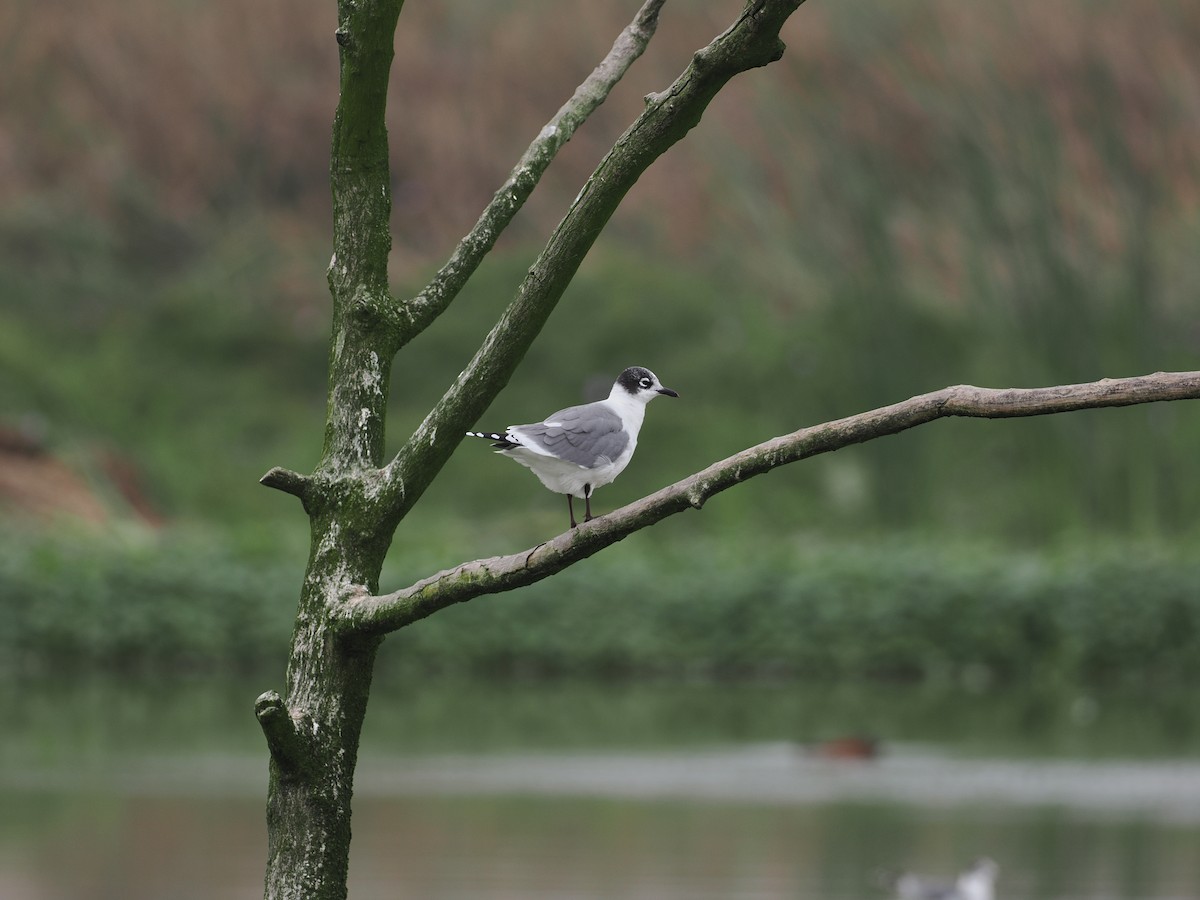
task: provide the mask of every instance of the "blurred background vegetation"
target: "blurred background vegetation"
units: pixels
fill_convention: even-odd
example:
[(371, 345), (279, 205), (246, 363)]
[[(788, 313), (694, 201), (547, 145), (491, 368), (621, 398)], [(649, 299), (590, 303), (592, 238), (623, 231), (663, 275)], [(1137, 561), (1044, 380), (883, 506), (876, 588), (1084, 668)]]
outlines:
[[(953, 0), (811, 0), (788, 25), (784, 60), (734, 81), (691, 136), (652, 168), (615, 217), (521, 369), (480, 426), (502, 427), (578, 401), (630, 363), (651, 366), (683, 399), (654, 406), (634, 465), (596, 500), (609, 510), (761, 439), (956, 383), (1034, 386), (1197, 367), (1200, 210), (1200, 5), (1170, 0), (960, 3)], [(78, 664), (121, 667), (281, 667), (308, 542), (295, 500), (255, 485), (272, 464), (307, 470), (318, 460), (324, 415), (329, 235), (328, 138), (337, 89), (334, 5), (324, 0), (278, 3), (14, 1), (0, 11), (0, 614), (0, 666), (22, 672)], [(1065, 680), (1184, 680), (1200, 668), (1199, 406), (1182, 403), (1027, 420), (943, 422), (774, 473), (629, 541), (535, 589), (446, 612), (394, 638), (384, 665), (461, 673), (880, 676), (987, 683), (1032, 673)], [(417, 291), (476, 217), (523, 148), (607, 49), (637, 3), (560, 3), (510, 2), (410, 3), (401, 16), (391, 100), (396, 291)], [(736, 12), (738, 0), (668, 4), (649, 52), (572, 141), (463, 297), (395, 365), (389, 442), (397, 447), (467, 360), (590, 171), (653, 90), (660, 90)], [(398, 535), (387, 582), (397, 586), (461, 560), (530, 546), (562, 528), (562, 504), (511, 463), (464, 445)]]

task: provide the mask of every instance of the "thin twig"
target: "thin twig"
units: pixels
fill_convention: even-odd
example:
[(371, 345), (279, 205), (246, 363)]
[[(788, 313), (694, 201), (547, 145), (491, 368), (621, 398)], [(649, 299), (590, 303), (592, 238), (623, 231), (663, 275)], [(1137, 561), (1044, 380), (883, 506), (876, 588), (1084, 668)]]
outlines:
[(633, 20), (620, 34), (607, 55), (542, 129), (519, 160), (471, 230), (459, 243), (451, 256), (421, 293), (404, 305), (409, 321), (402, 338), (405, 343), (429, 326), (451, 303), (530, 195), (559, 150), (596, 108), (600, 106), (631, 65), (644, 51), (657, 27), (659, 13), (665, 0), (647, 0)]

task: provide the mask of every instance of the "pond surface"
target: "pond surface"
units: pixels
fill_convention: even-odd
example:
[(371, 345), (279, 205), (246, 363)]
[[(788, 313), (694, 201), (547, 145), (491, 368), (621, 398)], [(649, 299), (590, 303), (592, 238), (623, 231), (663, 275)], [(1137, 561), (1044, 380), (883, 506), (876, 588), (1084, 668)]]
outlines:
[[(916, 688), (816, 688), (791, 685), (621, 685), (426, 683), (420, 691), (399, 689), (382, 678), (372, 699), (356, 787), (351, 898), (579, 898), (885, 898), (881, 873), (910, 869), (947, 877), (983, 854), (1000, 863), (999, 898), (1200, 898), (1200, 716), (1187, 699), (1150, 691), (1119, 696)], [(89, 682), (9, 685), (0, 696), (5, 727), (0, 755), (0, 897), (4, 900), (120, 900), (259, 897), (266, 844), (263, 816), (266, 758), (250, 705), (264, 684)], [(878, 756), (835, 759), (848, 745), (829, 741), (861, 734), (878, 739)]]

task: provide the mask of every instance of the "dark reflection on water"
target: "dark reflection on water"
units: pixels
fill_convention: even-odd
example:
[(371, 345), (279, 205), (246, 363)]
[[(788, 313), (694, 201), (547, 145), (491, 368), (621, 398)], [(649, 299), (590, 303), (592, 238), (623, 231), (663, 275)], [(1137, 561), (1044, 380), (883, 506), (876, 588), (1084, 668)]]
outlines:
[[(1200, 717), (1182, 698), (884, 688), (804, 688), (791, 685), (429, 685), (421, 692), (391, 689), (385, 679), (376, 687), (355, 800), (352, 898), (876, 898), (888, 896), (874, 884), (879, 870), (909, 867), (946, 875), (982, 853), (1001, 861), (1001, 898), (1200, 898)], [(20, 900), (256, 897), (261, 894), (265, 760), (250, 706), (261, 685), (87, 683), (11, 686), (0, 697), (5, 728), (0, 756), (0, 899)], [(812, 742), (859, 732), (880, 737), (883, 754), (874, 761), (833, 761), (812, 755)]]

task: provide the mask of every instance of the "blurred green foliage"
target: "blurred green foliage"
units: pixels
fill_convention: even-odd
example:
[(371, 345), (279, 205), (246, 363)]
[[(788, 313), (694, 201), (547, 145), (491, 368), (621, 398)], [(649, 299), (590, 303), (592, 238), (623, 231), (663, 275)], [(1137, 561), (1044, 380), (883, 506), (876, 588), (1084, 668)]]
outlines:
[(0, 668), (34, 675), (99, 667), (129, 672), (201, 669), (232, 671), (258, 668), (268, 659), (280, 659), (286, 650), (292, 611), (302, 572), (296, 561), (286, 567), (280, 558), (261, 559), (235, 551), (210, 534), (176, 534), (164, 541), (133, 532), (100, 536), (66, 532), (53, 537), (7, 534), (0, 551), (0, 616), (6, 624), (0, 636)]
[[(634, 465), (595, 499), (598, 512), (616, 507), (762, 439), (955, 383), (1033, 386), (1196, 367), (1200, 146), (1189, 101), (1199, 87), (1200, 6), (1178, 3), (1023, 3), (965, 9), (955, 1), (805, 4), (781, 63), (734, 82), (697, 131), (635, 189), (481, 428), (526, 421), (582, 399), (631, 363), (648, 365), (683, 396), (651, 409)], [(319, 454), (325, 404), (327, 189), (322, 153), (335, 67), (318, 68), (324, 23), (257, 10), (236, 36), (255, 51), (218, 55), (228, 29), (202, 29), (180, 54), (161, 53), (161, 35), (191, 16), (243, 15), (228, 2), (111, 8), (126, 55), (96, 55), (56, 23), (57, 5), (23, 4), (7, 75), (34, 70), (31, 52), (71, 62), (38, 86), (65, 101), (49, 119), (32, 96), (7, 96), (0, 118), (27, 146), (0, 187), (0, 419), (43, 422), (51, 450), (83, 468), (96, 445), (134, 460), (172, 526), (162, 534), (49, 533), (12, 539), (2, 553), (3, 646), (18, 659), (233, 660), (282, 648), (308, 535), (296, 502), (253, 483), (273, 464), (306, 471)], [(773, 473), (598, 559), (526, 593), (445, 613), (396, 639), (413, 665), (474, 670), (820, 672), (937, 677), (969, 668), (1006, 678), (1032, 667), (1068, 677), (1190, 672), (1200, 582), (1194, 563), (1200, 406), (1182, 403), (1022, 420), (942, 422)], [(490, 194), (502, 173), (623, 23), (598, 23), (543, 56), (521, 2), (483, 17), (405, 10), (396, 69), (396, 290), (412, 294)], [(469, 358), (602, 148), (729, 10), (699, 3), (665, 20), (648, 56), (568, 148), (513, 230), (445, 317), (399, 356), (394, 371), (389, 443), (396, 449)], [(405, 583), (445, 565), (538, 542), (562, 529), (563, 504), (517, 467), (473, 443), (462, 447), (399, 534), (389, 584)], [(283, 94), (259, 44), (286, 58), (297, 91)], [(126, 64), (137, 64), (144, 91), (128, 96)], [(471, 105), (446, 118), (449, 91)], [(822, 551), (798, 550), (814, 534)]]
[(1158, 679), (1190, 679), (1200, 671), (1200, 564), (1184, 555), (1116, 545), (1082, 554), (1017, 553), (979, 546), (908, 540), (865, 545), (780, 540), (757, 549), (704, 543), (654, 552), (632, 551), (583, 563), (553, 580), (515, 594), (450, 610), (395, 637), (395, 663), (452, 672), (580, 675), (645, 673), (767, 677), (800, 675), (817, 681), (880, 677), (977, 685), (1014, 680), (1151, 683)]
[[(271, 528), (301, 525), (291, 503), (254, 486), (272, 464), (305, 470), (317, 461), (324, 413), (324, 338), (296, 332), (262, 298), (272, 276), (269, 252), (238, 237), (213, 251), (219, 258), (169, 280), (117, 278), (99, 284), (23, 285), (15, 267), (0, 269), (7, 293), (41, 300), (5, 314), (10, 326), (0, 331), (0, 402), (15, 417), (32, 414), (47, 420), (52, 445), (68, 454), (89, 441), (116, 447), (143, 467), (156, 498), (173, 520), (212, 522), (265, 541)], [(626, 364), (650, 364), (683, 398), (653, 405), (634, 466), (596, 498), (600, 509), (613, 508), (768, 437), (954, 383), (1008, 384), (986, 360), (992, 340), (986, 308), (970, 320), (905, 305), (860, 316), (853, 311), (877, 295), (871, 293), (785, 318), (718, 274), (685, 272), (608, 250), (588, 265), (523, 367), (480, 425), (489, 429), (530, 420), (585, 398), (585, 385), (604, 385)], [(1200, 428), (1194, 405), (1183, 403), (1028, 420), (943, 422), (773, 474), (716, 500), (694, 527), (721, 535), (734, 528), (768, 534), (813, 528), (849, 535), (913, 527), (1037, 542), (1093, 533), (1159, 535), (1194, 533), (1200, 481), (1186, 477)], [(396, 448), (462, 366), (528, 261), (515, 255), (491, 262), (455, 308), (400, 356), (394, 374), (390, 444)], [(422, 514), (446, 522), (482, 518), (531, 538), (561, 527), (561, 503), (520, 470), (475, 443), (462, 446), (422, 505)], [(113, 326), (94, 331), (86, 309), (66, 317), (60, 310), (82, 296)], [(1185, 367), (1189, 361), (1167, 348), (1157, 368)], [(1029, 386), (1067, 380), (1061, 368), (1048, 378), (1019, 380)], [(1086, 377), (1133, 373), (1115, 363)], [(594, 330), (594, 309), (605, 307), (604, 329)], [(1189, 333), (1182, 318), (1171, 332), (1182, 340)]]
[[(452, 676), (695, 677), (803, 678), (820, 682), (885, 678), (982, 689), (1001, 683), (1160, 685), (1200, 678), (1200, 562), (1184, 553), (1143, 545), (1107, 544), (1082, 552), (1019, 552), (988, 545), (912, 538), (857, 545), (781, 538), (758, 546), (700, 539), (684, 544), (630, 543), (529, 588), (452, 608), (390, 637), (381, 659), (381, 673)], [(115, 535), (104, 541), (9, 534), (0, 559), (0, 660), (18, 671), (62, 670), (88, 664), (133, 671), (175, 668), (254, 670), (283, 654), (301, 568), (299, 558), (259, 557), (200, 534), (159, 539)]]
[[(1032, 386), (1195, 367), (1199, 339), (1191, 289), (1200, 273), (1194, 248), (1200, 225), (1200, 149), (1184, 98), (1200, 81), (1187, 38), (1200, 32), (1200, 13), (1188, 4), (1022, 3), (963, 12), (956, 2), (897, 2), (883, 16), (872, 3), (807, 4), (798, 15), (782, 62), (733, 82), (695, 134), (635, 189), (511, 384), (480, 425), (499, 428), (575, 402), (630, 363), (651, 365), (684, 399), (655, 405), (635, 465), (597, 500), (615, 506), (764, 438), (955, 383)], [(251, 485), (272, 464), (306, 470), (320, 452), (328, 307), (324, 294), (326, 174), (316, 165), (295, 185), (304, 203), (257, 186), (284, 147), (310, 143), (329, 74), (309, 73), (318, 26), (261, 13), (246, 34), (292, 29), (297, 42), (274, 50), (314, 83), (271, 114), (282, 136), (240, 167), (249, 181), (239, 205), (210, 183), (220, 165), (181, 179), (175, 158), (221, 137), (250, 153), (262, 104), (224, 85), (237, 74), (270, 91), (274, 77), (216, 66), (200, 40), (183, 58), (160, 53), (146, 22), (128, 31), (129, 51), (168, 85), (188, 77), (186, 61), (210, 75), (226, 105), (215, 124), (207, 100), (120, 109), (132, 128), (116, 133), (85, 101), (119, 94), (123, 70), (53, 29), (56, 11), (27, 4), (18, 21), (76, 63), (49, 89), (80, 96), (71, 110), (114, 156), (115, 177), (77, 166), (78, 193), (67, 192), (22, 156), (29, 184), (0, 208), (0, 417), (41, 416), (60, 448), (98, 439), (135, 458), (171, 519), (211, 521), (253, 533), (290, 521), (295, 511)], [(708, 531), (812, 529), (848, 534), (912, 527), (1039, 541), (1080, 534), (1195, 535), (1200, 480), (1188, 477), (1200, 429), (1193, 403), (1009, 422), (947, 422), (805, 464), (722, 498), (704, 517)], [(397, 102), (411, 113), (396, 141), (397, 294), (413, 293), (489, 194), (463, 196), (444, 183), (446, 164), (503, 170), (502, 147), (480, 147), (437, 113), (445, 63), (411, 51), (397, 56)], [(463, 366), (520, 280), (536, 249), (528, 240), (551, 225), (579, 186), (548, 181), (516, 231), (437, 326), (402, 353), (395, 367), (390, 443), (397, 447)], [(416, 10), (397, 39), (441, 43), (454, 59), (486, 54), (463, 78), (504, 70), (522, 78), (511, 91), (531, 99), (572, 83), (588, 47), (570, 47), (533, 72), (523, 51), (531, 8), (520, 3), (479, 19)], [(462, 449), (420, 511), (424, 517), (504, 519), (512, 509), (561, 517), (528, 477), (470, 445)], [(726, 12), (715, 2), (666, 17), (653, 49), (560, 162), (566, 172), (588, 171), (574, 151), (622, 121), (644, 71), (658, 78)], [(422, 181), (456, 212), (431, 235), (411, 218), (418, 194), (407, 179), (415, 141), (487, 152), (487, 161), (430, 159)], [(62, 137), (22, 101), (5, 112), (47, 158), (63, 155)], [(545, 119), (539, 102), (512, 108), (505, 140), (528, 139)], [(163, 29), (190, 15), (206, 22), (229, 10), (154, 6)], [(473, 104), (485, 102), (471, 79), (458, 86)], [(406, 88), (434, 84), (426, 102)], [(71, 145), (88, 160), (101, 150)]]

